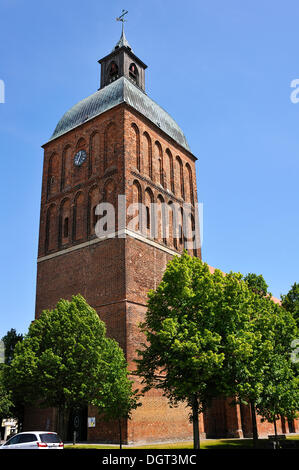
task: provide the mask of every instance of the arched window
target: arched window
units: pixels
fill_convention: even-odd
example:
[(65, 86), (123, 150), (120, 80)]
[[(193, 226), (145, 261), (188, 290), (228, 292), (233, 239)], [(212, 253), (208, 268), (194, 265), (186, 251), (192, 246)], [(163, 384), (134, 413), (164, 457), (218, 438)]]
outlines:
[(167, 215), (165, 209), (165, 205), (163, 197), (160, 194), (157, 199), (157, 208), (156, 206), (157, 211), (156, 215), (157, 225), (156, 229), (157, 227), (156, 237), (159, 242), (164, 242), (162, 243), (167, 244), (167, 235), (168, 224), (166, 223), (166, 219)]
[(129, 67), (129, 76), (131, 80), (138, 84), (138, 71), (137, 67), (135, 63), (131, 63)]
[(111, 62), (109, 69), (109, 76), (108, 78), (110, 84), (112, 82), (119, 78), (119, 75), (118, 68), (117, 64), (113, 61), (114, 62)]
[(63, 236), (64, 238), (68, 238), (69, 234), (69, 218), (67, 217), (65, 217), (64, 222), (63, 232)]
[(136, 167), (139, 172), (141, 170), (140, 151), (140, 135), (139, 130), (136, 124), (134, 123), (133, 122), (131, 126), (132, 132), (133, 148), (134, 154), (134, 158)]
[(47, 191), (47, 195), (48, 197), (58, 192), (59, 188), (59, 161), (58, 154), (54, 153), (55, 154), (52, 154), (49, 160), (48, 169)]
[(161, 144), (157, 141), (155, 143), (155, 154), (154, 152), (155, 158), (156, 173), (155, 177), (156, 181), (157, 181), (162, 185), (160, 186), (164, 186), (164, 182), (163, 165), (163, 156)]
[(174, 205), (172, 201), (170, 201), (167, 206), (167, 223), (169, 228), (168, 239), (170, 247), (176, 246), (175, 245), (175, 220), (174, 209)]
[(59, 213), (59, 246), (66, 245), (69, 241), (70, 229), (69, 231), (70, 225), (70, 218), (71, 210), (70, 201), (68, 198), (63, 200), (60, 206)]
[(196, 231), (195, 219), (192, 213), (191, 216), (191, 231), (194, 235), (193, 236), (192, 242), (193, 240), (193, 245), (192, 252), (193, 256), (197, 256), (196, 244), (196, 240), (195, 229)]
[(143, 136), (143, 141), (142, 145), (143, 149), (143, 153), (144, 171), (145, 175), (152, 179), (152, 148), (151, 139), (148, 133), (144, 131)]
[(48, 209), (46, 215), (46, 223), (45, 246), (45, 251), (48, 252), (57, 249), (57, 243), (58, 239), (57, 234), (58, 223), (57, 216), (57, 209), (56, 207), (53, 203)]
[[(142, 192), (141, 187), (138, 181), (134, 181), (133, 183), (132, 190), (132, 196), (133, 206), (131, 211), (129, 215), (132, 221), (131, 223), (132, 227), (131, 227), (133, 231), (142, 231), (142, 215), (143, 217), (142, 210)], [(132, 224), (134, 220), (134, 225), (132, 225)]]
[(115, 196), (116, 198), (115, 191), (115, 184), (113, 180), (112, 179), (108, 179), (110, 180), (106, 181), (103, 192), (103, 202), (107, 202), (113, 204), (114, 206), (115, 200)]
[(84, 218), (85, 214), (84, 207), (84, 197), (83, 193), (79, 192), (76, 196), (75, 198), (73, 210), (73, 237), (74, 241), (80, 240), (84, 238)]
[(168, 189), (174, 193), (174, 179), (173, 162), (173, 158), (171, 153), (169, 149), (167, 149), (164, 161), (164, 183), (167, 189)]
[(150, 209), (147, 205), (146, 207), (146, 226), (147, 230), (150, 230)]
[(184, 235), (185, 231), (184, 222), (184, 216), (183, 209), (184, 208), (180, 207), (179, 212), (179, 220), (178, 227), (179, 231), (178, 235), (179, 237), (178, 242), (179, 247), (178, 248), (179, 250), (183, 250), (184, 246)]
[(88, 211), (87, 224), (87, 228), (88, 236), (93, 236), (95, 233), (95, 226), (97, 222), (98, 218), (98, 217), (95, 212), (100, 199), (99, 194), (99, 190), (97, 186), (93, 186), (90, 190), (88, 194)]
[(192, 171), (190, 166), (188, 162), (186, 165), (186, 166), (188, 174), (188, 193), (189, 191), (188, 197), (189, 201), (193, 206), (194, 204), (194, 199), (193, 184)]
[(153, 238), (154, 238), (155, 230), (155, 220), (154, 207), (154, 203), (153, 205), (154, 199), (153, 194), (150, 188), (146, 188), (144, 195), (144, 199), (146, 220), (144, 233), (146, 237)]
[(180, 192), (180, 196), (184, 199), (185, 197), (184, 184), (183, 165), (181, 158), (178, 155), (176, 158), (176, 177), (178, 181), (179, 185)]
[(61, 183), (61, 190), (65, 189), (71, 185), (72, 174), (72, 150), (70, 145), (68, 145), (63, 149), (62, 156), (62, 162)]

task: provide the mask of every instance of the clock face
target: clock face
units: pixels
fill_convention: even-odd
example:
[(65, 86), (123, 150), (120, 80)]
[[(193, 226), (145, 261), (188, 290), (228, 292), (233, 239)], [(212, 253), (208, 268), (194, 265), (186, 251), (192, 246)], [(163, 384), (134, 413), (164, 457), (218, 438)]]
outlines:
[(85, 151), (86, 150), (81, 150), (77, 152), (74, 158), (74, 163), (76, 166), (80, 166), (86, 159), (87, 155)]

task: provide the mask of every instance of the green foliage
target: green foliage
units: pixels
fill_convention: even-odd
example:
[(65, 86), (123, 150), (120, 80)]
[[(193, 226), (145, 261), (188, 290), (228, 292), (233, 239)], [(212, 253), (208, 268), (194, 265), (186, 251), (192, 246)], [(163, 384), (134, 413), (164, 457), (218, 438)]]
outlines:
[(290, 290), (289, 291), (287, 295), (282, 296), (282, 306), (287, 310), (292, 313), (297, 323), (297, 327), (299, 328), (299, 283), (294, 283)]
[(141, 326), (148, 343), (143, 349), (138, 351), (137, 372), (142, 378), (146, 390), (154, 386), (163, 390), (172, 405), (180, 401), (187, 401), (190, 407), (195, 395), (203, 407), (209, 399), (214, 385), (212, 381), (216, 370), (221, 368), (224, 358), (220, 345), (221, 339), (215, 328), (216, 317), (215, 312), (215, 301), (219, 287), (210, 273), (208, 266), (196, 258), (192, 258), (185, 253), (180, 257), (174, 257), (168, 265), (163, 277), (162, 281), (156, 290), (149, 293), (148, 308), (145, 321)]
[(281, 416), (283, 416), (291, 420), (295, 419), (299, 415), (297, 415), (299, 399), (299, 379), (295, 376), (292, 368), (289, 359), (275, 353), (271, 358), (267, 370), (265, 370), (263, 382), (263, 389), (257, 402), (257, 409), (258, 413), (270, 422), (273, 422)]
[(4, 382), (3, 377), (3, 365), (2, 367), (0, 363), (0, 423), (2, 418), (6, 418), (11, 416), (11, 412), (13, 407), (13, 403), (11, 398), (11, 394), (7, 389)]
[[(118, 388), (120, 398), (122, 388), (129, 387), (126, 382), (127, 371), (123, 353), (115, 341), (106, 337), (106, 329), (95, 310), (90, 307), (81, 295), (72, 296), (72, 301), (60, 300), (55, 309), (43, 311), (39, 319), (35, 320), (30, 326), (29, 331), (24, 340), (16, 345), (14, 357), (9, 367), (5, 368), (6, 381), (16, 397), (26, 403), (49, 407), (53, 406), (62, 409), (85, 406), (91, 403), (96, 403), (110, 413), (115, 401), (113, 394)], [(120, 401), (122, 415), (124, 414), (124, 399)]]
[(231, 331), (227, 338), (223, 337), (223, 342), (225, 350), (224, 377), (222, 383), (226, 385), (225, 394), (235, 396), (241, 401), (246, 402), (255, 402), (259, 399), (264, 387), (264, 379), (266, 374), (271, 366), (274, 355), (284, 357), (290, 362), (291, 344), (296, 335), (296, 325), (292, 316), (268, 297), (261, 297), (260, 295), (254, 294), (251, 298), (247, 311), (247, 318), (242, 328)]
[(262, 296), (266, 296), (268, 291), (268, 286), (262, 275), (258, 275), (253, 273), (249, 273), (244, 277), (244, 281), (248, 283), (249, 287), (251, 288), (253, 292)]
[[(285, 384), (292, 373), (290, 366), (291, 345), (297, 334), (296, 323), (291, 313), (272, 301), (271, 296), (267, 291), (268, 286), (261, 275), (249, 274), (244, 278), (240, 273), (230, 273), (225, 275), (218, 270), (211, 274), (208, 265), (197, 258), (192, 258), (185, 253), (180, 257), (175, 257), (169, 262), (161, 283), (156, 290), (149, 293), (148, 308), (145, 321), (141, 326), (147, 340), (142, 349), (138, 351), (137, 372), (142, 378), (145, 391), (153, 387), (161, 389), (172, 405), (184, 400), (192, 409), (193, 417), (196, 410), (193, 406), (195, 397), (199, 404), (198, 411), (204, 410), (211, 398), (219, 395), (236, 398), (238, 402), (256, 404), (262, 409), (262, 400), (265, 404), (263, 415), (269, 416), (273, 411), (273, 405), (285, 414), (293, 412), (293, 404), (298, 397), (295, 392), (295, 380), (289, 387)], [(275, 379), (281, 384), (281, 390), (285, 390), (283, 399), (273, 393)]]
[(8, 331), (6, 335), (2, 338), (3, 343), (4, 341), (5, 351), (5, 362), (6, 364), (10, 364), (12, 360), (15, 348), (15, 347), (18, 342), (23, 340), (23, 335), (21, 334), (17, 334), (16, 330), (12, 328), (12, 329)]
[(53, 311), (43, 311), (39, 319), (32, 323), (24, 340), (16, 345), (14, 357), (7, 371), (7, 380), (18, 399), (23, 398), (24, 402), (30, 403), (37, 402), (43, 406), (70, 407), (76, 405), (85, 405), (91, 400), (99, 386), (104, 371), (102, 352), (105, 347), (105, 327), (94, 310), (93, 310), (80, 295), (73, 297), (71, 302), (61, 299)]
[(133, 383), (128, 376), (127, 364), (122, 350), (114, 340), (110, 339), (107, 342), (103, 357), (107, 365), (105, 381), (101, 389), (99, 389), (96, 397), (93, 401), (92, 404), (97, 406), (105, 418), (111, 420), (125, 418), (130, 418), (132, 410), (141, 405), (138, 402), (139, 397), (138, 392), (133, 390)]

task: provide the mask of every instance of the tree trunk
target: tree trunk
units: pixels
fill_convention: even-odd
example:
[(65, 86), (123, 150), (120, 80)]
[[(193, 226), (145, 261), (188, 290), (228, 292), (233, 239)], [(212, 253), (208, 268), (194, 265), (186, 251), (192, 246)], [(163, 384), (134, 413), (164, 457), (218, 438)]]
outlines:
[(254, 447), (257, 447), (258, 443), (258, 436), (257, 423), (256, 418), (255, 405), (254, 401), (251, 401), (250, 403), (251, 411), (252, 427), (253, 437), (253, 441)]
[(279, 443), (277, 435), (277, 429), (276, 420), (276, 416), (274, 413), (273, 420), (274, 418), (273, 425), (274, 423), (275, 437), (276, 449), (279, 449)]
[(199, 410), (198, 399), (195, 395), (192, 399), (192, 412), (193, 432), (193, 437), (194, 449), (200, 449), (200, 443), (199, 424), (198, 414)]
[(274, 424), (275, 436), (277, 440), (277, 430), (276, 421), (276, 417), (274, 414), (274, 421), (273, 422)]
[(122, 449), (122, 430), (121, 423), (121, 419), (118, 419), (119, 427), (119, 436), (120, 450)]
[(67, 439), (67, 433), (68, 423), (69, 411), (62, 405), (58, 407), (57, 431), (61, 439), (64, 441)]

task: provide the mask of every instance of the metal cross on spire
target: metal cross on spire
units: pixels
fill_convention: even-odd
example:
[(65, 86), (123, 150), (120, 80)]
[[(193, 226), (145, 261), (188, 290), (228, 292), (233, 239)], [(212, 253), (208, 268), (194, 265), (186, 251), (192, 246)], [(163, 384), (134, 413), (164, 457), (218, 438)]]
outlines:
[(126, 38), (124, 30), (124, 22), (128, 21), (124, 18), (125, 16), (128, 12), (127, 10), (122, 9), (122, 12), (120, 16), (116, 18), (116, 20), (122, 22), (122, 31), (120, 40), (119, 40), (114, 49), (120, 48), (124, 46), (130, 48), (128, 49), (132, 50)]
[(124, 18), (125, 16), (128, 12), (127, 10), (122, 9), (122, 14), (118, 17), (116, 19), (117, 21), (121, 21), (122, 23), (122, 31), (124, 31), (124, 22), (128, 21)]

